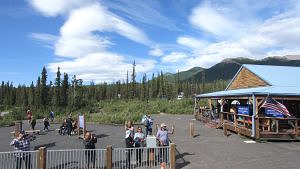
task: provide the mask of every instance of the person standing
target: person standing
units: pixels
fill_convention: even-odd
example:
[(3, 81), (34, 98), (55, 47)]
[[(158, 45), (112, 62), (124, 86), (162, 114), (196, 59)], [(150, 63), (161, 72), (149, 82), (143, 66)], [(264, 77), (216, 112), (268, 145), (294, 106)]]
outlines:
[(27, 151), (30, 151), (30, 142), (28, 138), (26, 136), (24, 130), (20, 130), (22, 131), (19, 131), (15, 138), (11, 141), (10, 145), (15, 147), (15, 151), (16, 151), (15, 155), (16, 161), (16, 169), (21, 169), (22, 167), (22, 161), (25, 161), (25, 169), (31, 169), (31, 156), (29, 152)]
[(168, 147), (169, 145), (170, 140), (169, 139), (169, 134), (173, 134), (174, 132), (174, 126), (172, 126), (172, 130), (170, 132), (167, 128), (167, 125), (164, 123), (162, 123), (160, 127), (160, 129), (158, 129), (156, 137), (159, 142), (159, 146), (163, 148), (160, 149), (160, 161), (162, 162), (164, 162), (162, 161), (167, 162), (167, 149), (162, 147)]
[(32, 116), (33, 115), (31, 110), (28, 109), (26, 114), (27, 114), (28, 123), (31, 124)]
[(146, 116), (147, 120), (146, 133), (146, 137), (148, 135), (152, 135), (152, 130), (153, 122), (153, 118), (152, 120), (150, 114), (149, 114)]
[(32, 130), (35, 130), (36, 120), (36, 118), (34, 117), (32, 117), (31, 126)]
[(94, 149), (95, 149), (95, 143), (97, 143), (97, 139), (95, 135), (93, 133), (93, 135), (89, 132), (87, 132), (84, 137), (84, 140), (83, 140), (86, 151), (85, 152), (85, 157), (88, 169), (89, 167), (90, 169), (90, 163), (91, 161), (94, 169), (95, 167), (95, 161), (96, 153)]
[(54, 112), (52, 110), (50, 113), (50, 119), (52, 123), (54, 120)]
[(145, 146), (144, 145), (145, 140), (145, 136), (143, 132), (141, 127), (139, 127), (138, 126), (137, 131), (134, 136), (134, 142), (136, 149), (137, 147), (136, 152), (136, 159), (139, 165), (143, 164), (142, 163), (142, 153), (143, 149), (141, 147)]
[(130, 149), (134, 147), (134, 128), (132, 124), (132, 121), (128, 121), (128, 123), (126, 120), (125, 125), (125, 140), (126, 148), (129, 148), (126, 151), (126, 169), (131, 168), (131, 155), (132, 149)]
[(43, 119), (44, 125), (44, 129), (42, 130), (46, 130), (49, 131), (50, 121), (49, 123), (49, 119), (50, 118), (46, 117)]
[(73, 121), (70, 114), (66, 120), (67, 130), (67, 135), (70, 136), (71, 136), (72, 128), (72, 123)]

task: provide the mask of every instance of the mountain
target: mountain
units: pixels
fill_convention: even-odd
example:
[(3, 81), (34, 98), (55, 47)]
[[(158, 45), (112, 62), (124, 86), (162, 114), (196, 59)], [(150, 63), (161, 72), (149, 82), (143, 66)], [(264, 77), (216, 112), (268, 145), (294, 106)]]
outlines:
[[(189, 70), (181, 72), (179, 72), (180, 80), (181, 81), (190, 81), (194, 80), (198, 82), (202, 82), (202, 75), (204, 74), (205, 78), (205, 82), (211, 82), (219, 80), (227, 80), (225, 81), (232, 79), (243, 63), (244, 64), (269, 65), (288, 66), (293, 66), (300, 67), (300, 56), (298, 55), (287, 55), (289, 56), (277, 57), (278, 56), (272, 57), (268, 57), (261, 60), (257, 60), (246, 58), (241, 57), (237, 58), (226, 59), (219, 63), (207, 69), (202, 68), (198, 67), (195, 67)], [(177, 73), (173, 74), (168, 74), (165, 79), (171, 82), (174, 82), (176, 74)]]
[(193, 77), (197, 74), (201, 72), (203, 72), (201, 71), (205, 69), (200, 67), (199, 67), (195, 67), (186, 71), (179, 72), (174, 74), (168, 73), (165, 74), (165, 80), (167, 80), (169, 82), (174, 83), (176, 78), (177, 78), (177, 77), (179, 73), (179, 77), (180, 81), (184, 81), (188, 80)]

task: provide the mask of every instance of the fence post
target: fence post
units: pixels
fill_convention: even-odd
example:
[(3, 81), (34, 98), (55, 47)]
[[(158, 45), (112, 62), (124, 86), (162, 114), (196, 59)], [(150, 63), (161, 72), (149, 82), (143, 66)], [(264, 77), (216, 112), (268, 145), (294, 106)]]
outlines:
[(194, 138), (194, 123), (190, 123), (190, 137), (193, 138)]
[(37, 158), (38, 162), (38, 169), (46, 169), (46, 147), (40, 147), (38, 151), (38, 160)]
[(170, 146), (170, 169), (175, 169), (175, 165), (176, 161), (175, 157), (176, 153), (175, 148), (175, 143), (171, 143)]
[(112, 169), (112, 146), (110, 145), (109, 144), (106, 148), (106, 165), (107, 169)]

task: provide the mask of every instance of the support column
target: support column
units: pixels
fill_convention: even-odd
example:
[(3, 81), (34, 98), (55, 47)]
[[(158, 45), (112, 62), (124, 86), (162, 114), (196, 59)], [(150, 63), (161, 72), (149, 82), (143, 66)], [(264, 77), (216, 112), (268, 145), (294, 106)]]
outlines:
[(112, 147), (113, 146), (109, 145), (106, 147), (106, 168), (108, 169), (112, 169)]
[(255, 96), (253, 93), (252, 98), (253, 108), (252, 123), (252, 133), (251, 137), (254, 138), (255, 138), (256, 129), (256, 125), (254, 124), (256, 124), (255, 117), (257, 114), (257, 101)]

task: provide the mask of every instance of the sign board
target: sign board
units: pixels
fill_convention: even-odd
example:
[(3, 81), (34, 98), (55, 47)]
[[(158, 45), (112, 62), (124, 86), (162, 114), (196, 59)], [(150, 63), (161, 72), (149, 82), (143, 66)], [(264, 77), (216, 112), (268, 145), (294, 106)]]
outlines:
[(238, 114), (249, 115), (249, 106), (239, 106), (241, 105), (237, 106), (238, 110)]
[(80, 128), (84, 128), (84, 116), (82, 115), (81, 114), (78, 118), (79, 122), (78, 120), (79, 126)]
[(148, 135), (146, 139), (146, 147), (149, 148), (156, 148), (157, 147), (156, 138), (157, 137), (153, 136)]
[(271, 109), (265, 108), (265, 115), (269, 117), (284, 117), (284, 115), (276, 111)]

